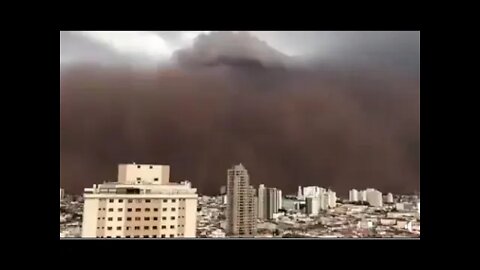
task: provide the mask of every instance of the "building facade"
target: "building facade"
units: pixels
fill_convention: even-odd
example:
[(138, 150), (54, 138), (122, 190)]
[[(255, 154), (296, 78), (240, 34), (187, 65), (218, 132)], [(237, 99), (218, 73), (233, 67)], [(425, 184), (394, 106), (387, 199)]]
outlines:
[(352, 189), (351, 191), (350, 189), (349, 196), (349, 201), (353, 202), (357, 202), (359, 200), (358, 191), (356, 189)]
[(367, 201), (370, 205), (375, 207), (379, 207), (383, 206), (382, 193), (379, 191), (375, 189), (370, 188), (365, 191), (366, 193)]
[(227, 171), (227, 216), (226, 214), (227, 222), (227, 227), (226, 225), (227, 234), (231, 236), (244, 237), (253, 237), (256, 233), (256, 215), (258, 215), (255, 203), (256, 201), (255, 194), (255, 190), (249, 183), (249, 177), (248, 172), (242, 164), (235, 165)]
[(192, 188), (190, 182), (173, 183), (169, 182), (170, 166), (147, 164), (121, 164), (118, 168), (118, 181), (95, 185), (84, 190), (84, 207), (82, 233), (82, 237), (89, 238), (181, 238), (185, 237), (194, 238), (196, 234), (196, 217), (198, 198), (195, 188)]
[(320, 198), (319, 196), (317, 197), (307, 197), (305, 201), (306, 205), (306, 214), (315, 216), (319, 214), (320, 206)]

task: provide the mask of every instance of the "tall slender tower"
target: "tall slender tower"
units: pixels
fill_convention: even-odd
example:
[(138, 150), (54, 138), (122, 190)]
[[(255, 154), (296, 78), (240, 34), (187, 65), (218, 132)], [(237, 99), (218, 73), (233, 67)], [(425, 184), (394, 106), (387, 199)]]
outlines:
[(227, 234), (232, 236), (247, 237), (254, 237), (256, 230), (256, 219), (255, 190), (250, 185), (248, 172), (242, 164), (237, 165), (227, 170)]

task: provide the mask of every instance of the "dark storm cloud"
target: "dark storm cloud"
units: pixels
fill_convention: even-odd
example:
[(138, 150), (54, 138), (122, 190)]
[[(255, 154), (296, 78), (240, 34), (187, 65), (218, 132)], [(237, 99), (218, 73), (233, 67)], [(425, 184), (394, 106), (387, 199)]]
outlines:
[(288, 57), (270, 47), (264, 42), (246, 32), (241, 32), (237, 33), (231, 32), (213, 32), (208, 35), (201, 35), (197, 37), (192, 48), (187, 48), (177, 51), (175, 57), (180, 64), (187, 67), (194, 66), (219, 66), (223, 65), (228, 66), (263, 67), (283, 66)]
[[(363, 68), (345, 70), (343, 66), (318, 69), (313, 64), (307, 69), (288, 68), (284, 69), (270, 68), (268, 64), (279, 54), (276, 50), (268, 49), (268, 45), (246, 35), (239, 37), (231, 34), (224, 36), (210, 35), (200, 36), (191, 50), (186, 49), (178, 53), (183, 54), (182, 65), (189, 68), (155, 72), (134, 72), (128, 69), (109, 69), (92, 66), (86, 67), (79, 66), (61, 75), (61, 185), (77, 192), (87, 186), (116, 178), (116, 164), (126, 162), (170, 164), (173, 180), (190, 179), (200, 192), (213, 193), (226, 182), (226, 169), (235, 163), (242, 162), (250, 172), (252, 183), (280, 187), (287, 193), (295, 192), (297, 185), (316, 185), (331, 187), (343, 195), (351, 188), (374, 187), (386, 192), (410, 192), (419, 188), (419, 82), (416, 77), (406, 76), (400, 69), (378, 70), (373, 62), (363, 62)], [(236, 43), (234, 47), (224, 48), (226, 39)], [(250, 63), (261, 63), (260, 69)]]

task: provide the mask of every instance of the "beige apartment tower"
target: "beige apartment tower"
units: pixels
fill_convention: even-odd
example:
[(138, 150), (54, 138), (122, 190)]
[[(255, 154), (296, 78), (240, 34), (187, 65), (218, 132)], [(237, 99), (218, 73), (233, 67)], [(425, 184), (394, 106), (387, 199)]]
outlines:
[(194, 238), (196, 234), (196, 222), (197, 196), (196, 189), (192, 188), (190, 182), (173, 183), (169, 182), (170, 167), (163, 165), (137, 164), (121, 164), (118, 168), (118, 182), (109, 182), (93, 186), (93, 188), (86, 188), (84, 192), (84, 209), (82, 231), (82, 237), (89, 238), (181, 238), (185, 237)]
[(256, 233), (256, 222), (257, 208), (256, 203), (255, 190), (249, 183), (249, 177), (248, 172), (242, 164), (234, 166), (227, 171), (227, 234), (231, 236), (242, 237), (254, 237)]

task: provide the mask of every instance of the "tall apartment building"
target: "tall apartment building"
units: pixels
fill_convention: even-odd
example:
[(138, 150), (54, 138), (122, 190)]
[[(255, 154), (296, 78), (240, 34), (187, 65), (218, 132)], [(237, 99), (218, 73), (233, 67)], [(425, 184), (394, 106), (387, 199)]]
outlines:
[(358, 194), (359, 195), (357, 190), (356, 189), (352, 189), (351, 191), (350, 189), (349, 196), (349, 201), (353, 202), (357, 202), (359, 200), (358, 196), (359, 198)]
[(282, 207), (282, 193), (281, 189), (265, 187), (262, 183), (258, 189), (258, 201), (257, 208), (258, 218), (264, 220), (273, 218), (273, 214), (278, 212)]
[(320, 196), (315, 196), (317, 197), (308, 197), (305, 199), (306, 209), (306, 214), (309, 215), (313, 215), (315, 216), (319, 214), (319, 210), (321, 209), (320, 200)]
[(249, 183), (249, 177), (248, 172), (241, 163), (239, 165), (235, 165), (227, 171), (227, 201), (228, 199), (227, 208), (227, 234), (231, 236), (248, 237), (253, 237), (256, 233), (256, 220), (257, 212), (256, 205), (255, 190)]
[(84, 189), (84, 207), (82, 233), (82, 237), (95, 238), (172, 238), (195, 237), (196, 233), (196, 213), (198, 197), (196, 189), (191, 187), (190, 182), (186, 181), (179, 183), (169, 183), (170, 167), (163, 165), (139, 164), (119, 164), (118, 169), (118, 182), (108, 182)]
[(366, 201), (372, 206), (377, 207), (381, 207), (383, 204), (383, 200), (382, 193), (376, 189), (370, 188), (365, 191), (366, 193)]
[(60, 188), (60, 202), (64, 197), (64, 189)]
[(267, 201), (267, 190), (263, 184), (260, 184), (258, 189), (257, 202), (257, 218), (260, 219), (267, 219), (268, 206)]

